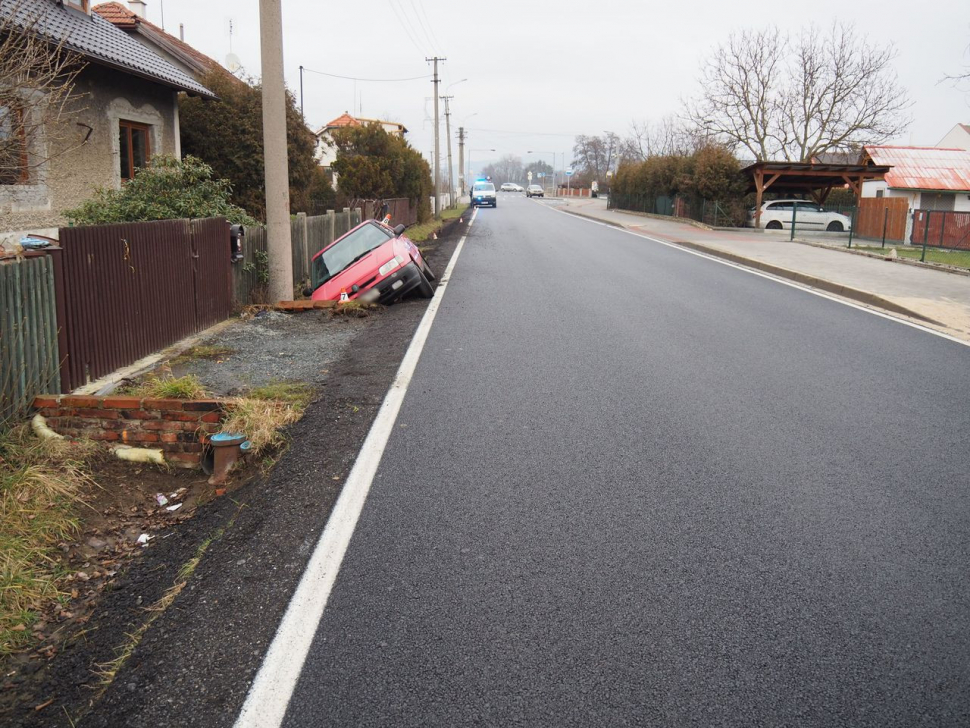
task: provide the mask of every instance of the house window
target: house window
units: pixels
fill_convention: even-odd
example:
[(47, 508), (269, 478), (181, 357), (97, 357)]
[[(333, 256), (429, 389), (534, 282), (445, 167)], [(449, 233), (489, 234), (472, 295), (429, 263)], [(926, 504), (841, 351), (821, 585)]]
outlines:
[(876, 191), (876, 198), (880, 198), (884, 197), (884, 190), (880, 189)]
[(89, 14), (90, 0), (63, 0), (63, 4), (68, 7), (78, 10), (87, 14)]
[(0, 106), (0, 185), (22, 185), (28, 183), (28, 164), (27, 143), (23, 120), (23, 109), (9, 106)]
[(129, 180), (133, 178), (136, 170), (146, 166), (151, 156), (150, 141), (151, 126), (130, 121), (120, 120), (119, 125), (120, 142), (119, 146), (120, 154), (120, 168), (122, 180)]

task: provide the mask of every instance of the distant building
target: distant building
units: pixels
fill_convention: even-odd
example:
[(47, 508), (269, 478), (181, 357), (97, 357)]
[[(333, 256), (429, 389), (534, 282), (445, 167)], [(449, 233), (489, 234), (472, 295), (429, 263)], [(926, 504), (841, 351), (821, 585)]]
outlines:
[(970, 125), (967, 124), (957, 123), (937, 145), (938, 148), (957, 148), (970, 151)]
[[(863, 197), (901, 197), (907, 199), (910, 213), (916, 210), (930, 210), (970, 212), (970, 150), (959, 148), (892, 146), (864, 146), (861, 163), (880, 166), (887, 165), (892, 167), (883, 180), (866, 181), (863, 185)], [(911, 215), (905, 239), (910, 240)]]
[(352, 116), (348, 111), (341, 115), (319, 129), (316, 133), (317, 140), (315, 155), (319, 165), (329, 170), (336, 158), (336, 151), (333, 141), (332, 132), (337, 129), (355, 126), (363, 126), (368, 124), (377, 123), (389, 134), (400, 137), (404, 136), (408, 131), (404, 125), (396, 122)]

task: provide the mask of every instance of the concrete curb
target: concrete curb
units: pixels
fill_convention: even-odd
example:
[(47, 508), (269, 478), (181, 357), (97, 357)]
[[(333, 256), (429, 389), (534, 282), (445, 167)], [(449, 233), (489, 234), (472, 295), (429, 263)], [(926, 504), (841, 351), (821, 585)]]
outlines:
[[(796, 282), (871, 306), (946, 328), (944, 324), (871, 292), (819, 278), (778, 266), (698, 243), (682, 241), (667, 241), (673, 244), (693, 250)], [(585, 214), (566, 210), (570, 214), (589, 219), (622, 229), (629, 229), (624, 225)]]

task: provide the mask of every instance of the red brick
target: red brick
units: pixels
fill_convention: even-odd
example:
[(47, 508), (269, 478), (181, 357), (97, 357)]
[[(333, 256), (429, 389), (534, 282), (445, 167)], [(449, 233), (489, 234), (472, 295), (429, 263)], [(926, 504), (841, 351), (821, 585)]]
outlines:
[(48, 419), (59, 416), (60, 412), (60, 409), (56, 407), (44, 407), (39, 410), (39, 414)]
[(222, 403), (218, 400), (197, 400), (193, 401), (186, 401), (183, 405), (182, 409), (186, 411), (204, 412), (217, 411), (222, 409)]
[(119, 420), (99, 420), (95, 421), (89, 420), (82, 420), (89, 426), (93, 424), (100, 429), (108, 431), (112, 431), (126, 429), (126, 427), (130, 427), (132, 423)]
[(178, 442), (178, 433), (164, 432), (159, 434), (160, 442), (165, 443), (174, 443)]
[(199, 413), (171, 412), (163, 412), (161, 416), (165, 420), (185, 422), (199, 422)]
[(142, 401), (142, 408), (147, 409), (151, 409), (167, 411), (181, 411), (183, 407), (184, 401), (176, 399), (146, 399)]
[(116, 419), (119, 417), (119, 413), (114, 410), (108, 410), (97, 408), (77, 408), (73, 410), (75, 416), (108, 420), (112, 419)]
[(182, 423), (173, 421), (161, 420), (153, 420), (151, 421), (140, 423), (140, 429), (149, 431), (178, 432), (182, 430)]
[(125, 440), (133, 442), (153, 443), (159, 441), (159, 435), (155, 433), (139, 431), (125, 431)]
[(48, 396), (39, 396), (34, 398), (33, 405), (34, 409), (49, 408), (56, 408), (58, 405), (59, 397), (55, 395)]
[(220, 423), (224, 417), (224, 413), (220, 412), (209, 412), (201, 417), (200, 421), (204, 423)]
[(102, 407), (116, 409), (138, 409), (141, 405), (141, 398), (137, 397), (119, 396), (114, 397), (105, 397), (102, 402)]
[(155, 412), (135, 408), (131, 409), (120, 409), (120, 416), (125, 419), (134, 420), (153, 420), (158, 419), (159, 415), (157, 411)]
[(202, 444), (195, 443), (193, 444), (180, 444), (180, 450), (184, 453), (202, 453), (204, 449)]
[(221, 424), (204, 424), (201, 429), (205, 432), (210, 434), (214, 434), (219, 432), (222, 428)]
[(98, 431), (91, 434), (87, 435), (90, 439), (100, 441), (116, 441), (121, 439), (121, 433), (109, 431)]
[(60, 402), (62, 406), (80, 408), (99, 408), (101, 405), (101, 399), (97, 397), (74, 395), (65, 395), (60, 398)]

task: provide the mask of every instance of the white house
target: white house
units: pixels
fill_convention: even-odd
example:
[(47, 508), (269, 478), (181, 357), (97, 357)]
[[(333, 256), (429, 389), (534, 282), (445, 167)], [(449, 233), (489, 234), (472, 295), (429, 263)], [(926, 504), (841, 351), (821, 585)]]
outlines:
[(947, 134), (936, 146), (939, 148), (956, 148), (966, 150), (970, 150), (970, 125), (966, 124), (958, 123)]
[(316, 133), (317, 138), (315, 156), (319, 165), (328, 169), (336, 159), (336, 150), (333, 144), (332, 132), (337, 129), (352, 126), (362, 126), (374, 123), (379, 124), (388, 134), (403, 137), (408, 131), (404, 125), (396, 122), (351, 116), (348, 111), (319, 129)]

